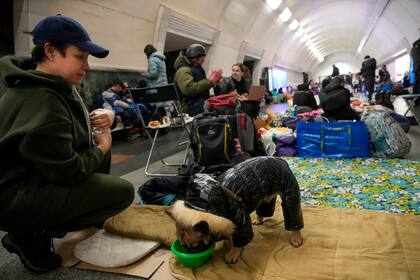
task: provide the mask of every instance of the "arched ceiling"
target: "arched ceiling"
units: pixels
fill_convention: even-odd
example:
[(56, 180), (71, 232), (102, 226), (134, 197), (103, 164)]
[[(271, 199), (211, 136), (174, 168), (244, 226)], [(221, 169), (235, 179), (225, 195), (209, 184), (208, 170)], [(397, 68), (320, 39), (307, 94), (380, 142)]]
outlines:
[[(279, 8), (273, 11), (264, 0), (231, 0), (223, 3), (222, 7), (226, 10), (216, 22), (223, 35), (227, 28), (230, 31), (225, 40), (232, 41), (238, 37), (232, 37), (230, 33), (242, 34), (242, 38), (252, 46), (264, 50), (267, 61), (299, 70), (313, 70), (321, 63), (304, 44), (300, 38), (287, 26), (296, 18), (315, 47), (324, 58), (336, 54), (352, 54), (355, 62), (360, 62), (366, 53), (376, 57), (380, 63), (402, 49), (410, 50), (410, 44), (417, 39), (420, 34), (417, 30), (420, 26), (420, 0), (283, 0)], [(279, 18), (279, 14), (287, 7), (291, 10), (293, 16), (286, 22), (282, 22)], [(363, 48), (358, 52), (362, 40), (364, 40)], [(218, 8), (213, 6), (213, 10)], [(334, 57), (339, 59), (339, 55)]]

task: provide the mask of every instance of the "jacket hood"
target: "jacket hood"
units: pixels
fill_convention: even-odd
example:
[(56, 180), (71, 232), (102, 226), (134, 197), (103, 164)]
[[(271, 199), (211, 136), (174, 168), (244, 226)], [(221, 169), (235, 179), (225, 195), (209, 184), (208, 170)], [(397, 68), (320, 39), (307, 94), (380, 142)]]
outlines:
[(3, 83), (8, 87), (16, 87), (27, 84), (34, 85), (40, 85), (58, 89), (58, 90), (71, 91), (71, 86), (62, 78), (58, 76), (48, 74), (35, 70), (36, 64), (32, 59), (28, 57), (10, 56), (6, 56), (0, 59), (0, 78)]
[(164, 54), (159, 51), (155, 51), (157, 52), (152, 53), (150, 57), (150, 58), (154, 57), (159, 59), (163, 61), (165, 61), (166, 58)]
[(192, 64), (190, 60), (184, 55), (183, 51), (181, 51), (178, 56), (176, 60), (175, 61), (174, 65), (175, 69), (176, 70), (182, 66), (183, 65), (188, 65), (192, 66)]
[(336, 90), (343, 89), (345, 89), (340, 85), (335, 85), (335, 84), (331, 82), (332, 83), (330, 83), (325, 87), (324, 92), (327, 94)]

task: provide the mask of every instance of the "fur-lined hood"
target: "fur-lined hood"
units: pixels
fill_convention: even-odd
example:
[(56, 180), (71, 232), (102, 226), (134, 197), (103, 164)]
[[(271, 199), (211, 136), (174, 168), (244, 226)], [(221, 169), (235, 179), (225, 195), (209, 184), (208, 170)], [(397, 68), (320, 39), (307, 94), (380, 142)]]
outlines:
[(210, 231), (213, 234), (219, 236), (231, 237), (236, 227), (234, 223), (228, 219), (206, 212), (199, 211), (185, 206), (184, 201), (178, 199), (171, 207), (167, 209), (167, 213), (178, 223), (184, 226), (190, 226), (192, 227), (201, 221), (204, 221), (208, 223)]

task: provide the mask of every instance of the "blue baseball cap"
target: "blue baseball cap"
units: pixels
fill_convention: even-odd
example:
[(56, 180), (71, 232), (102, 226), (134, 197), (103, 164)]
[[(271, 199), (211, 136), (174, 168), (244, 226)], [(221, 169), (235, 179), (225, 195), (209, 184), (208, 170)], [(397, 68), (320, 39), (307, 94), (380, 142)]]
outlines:
[(94, 56), (100, 58), (104, 58), (109, 54), (109, 50), (106, 49), (92, 42), (86, 30), (75, 20), (69, 17), (59, 15), (54, 16), (49, 16), (38, 23), (32, 31), (33, 41), (34, 44), (39, 44), (48, 42), (63, 43), (68, 43), (76, 46)]

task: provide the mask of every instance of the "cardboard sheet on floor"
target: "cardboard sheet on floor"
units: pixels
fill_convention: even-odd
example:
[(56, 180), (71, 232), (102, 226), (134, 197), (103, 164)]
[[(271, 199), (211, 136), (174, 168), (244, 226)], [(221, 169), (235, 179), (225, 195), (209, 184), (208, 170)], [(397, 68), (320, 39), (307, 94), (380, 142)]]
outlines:
[(221, 260), (227, 248), (216, 250), (209, 263), (201, 268), (194, 270), (183, 267), (176, 259), (170, 258), (170, 270), (175, 277), (181, 279), (204, 279), (208, 280), (225, 279), (256, 279), (262, 280), (275, 279), (310, 279), (314, 280), (339, 279), (420, 279), (420, 216), (405, 214), (399, 215), (368, 210), (356, 210), (316, 207), (304, 207), (303, 212), (305, 223), (305, 227), (302, 232), (304, 241), (303, 247), (295, 248), (289, 245), (290, 234), (284, 231), (282, 214), (278, 210), (275, 216), (264, 225), (254, 227), (255, 238), (245, 249), (238, 263), (231, 265), (227, 265)]
[[(82, 231), (71, 233), (61, 240), (55, 240), (55, 250), (63, 259), (62, 265), (65, 267), (71, 267), (79, 269), (85, 269), (106, 272), (118, 273), (146, 278), (150, 278), (159, 268), (163, 266), (164, 262), (168, 263), (170, 251), (161, 247), (147, 256), (132, 264), (124, 267), (109, 269), (96, 266), (80, 261), (73, 256), (73, 250), (75, 245), (96, 233), (97, 230), (93, 229), (88, 229)], [(157, 280), (164, 279), (170, 279), (169, 269), (166, 274), (167, 278), (152, 278)], [(163, 275), (161, 270), (158, 275)], [(165, 267), (169, 267), (167, 263)]]
[[(285, 231), (280, 206), (278, 204), (276, 214), (261, 226), (254, 226), (254, 239), (245, 249), (239, 261), (232, 265), (226, 265), (223, 261), (223, 255), (229, 250), (225, 242), (219, 242), (215, 252), (208, 263), (202, 267), (194, 270), (182, 266), (175, 257), (170, 256), (169, 267), (171, 274), (179, 279), (204, 279), (208, 280), (229, 279), (257, 279), (261, 280), (276, 279), (311, 279), (315, 280), (336, 279), (420, 279), (420, 216), (407, 214), (393, 214), (369, 210), (359, 210), (303, 206), (303, 211), (305, 226), (302, 232), (304, 243), (301, 248), (294, 248), (289, 244), (290, 238), (290, 233)], [(152, 216), (147, 217), (142, 214), (143, 207), (130, 208), (113, 218), (113, 223), (107, 225), (117, 226), (112, 228), (114, 235), (118, 232), (134, 237), (135, 229), (152, 221), (156, 214), (151, 212)], [(165, 222), (158, 231), (159, 235), (166, 233), (168, 238), (175, 233), (161, 230), (167, 227), (171, 220), (161, 216)], [(157, 272), (166, 273), (163, 265)], [(158, 223), (154, 223), (155, 229), (160, 227)], [(133, 218), (127, 224), (127, 217)]]

